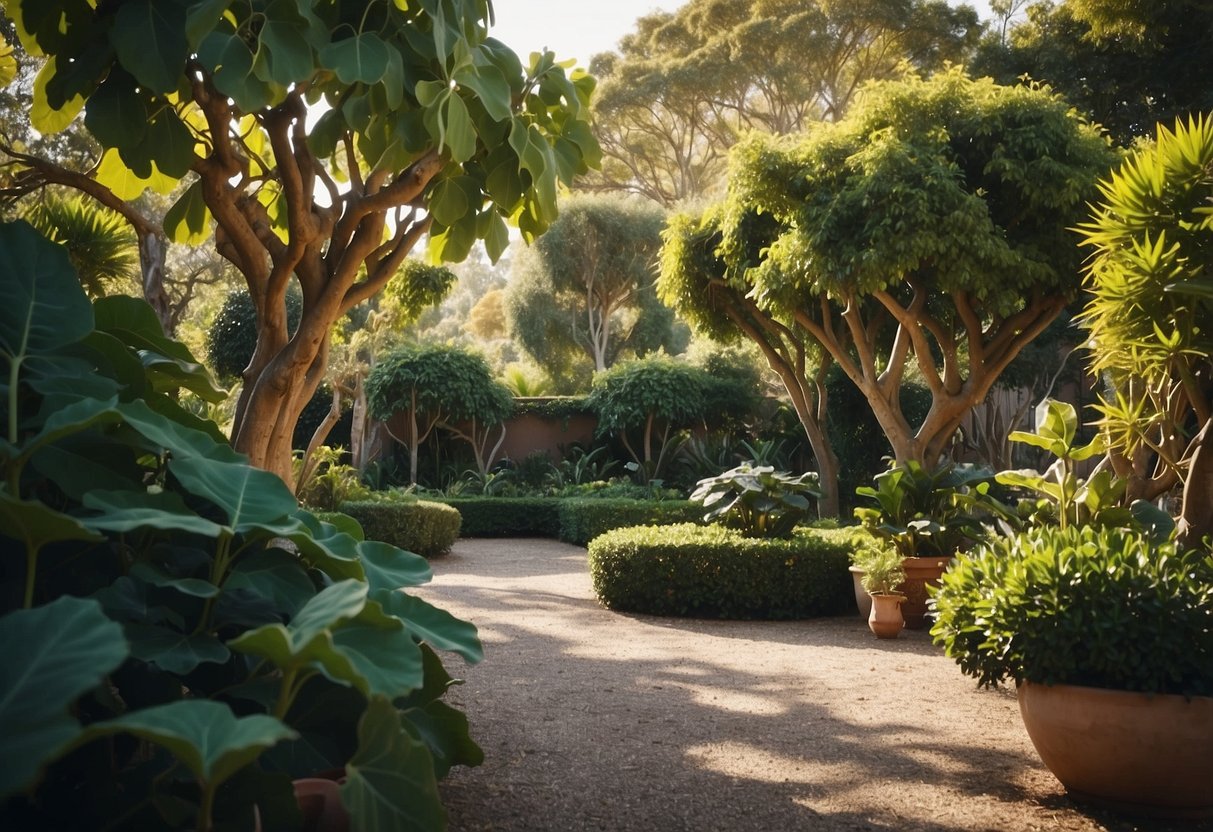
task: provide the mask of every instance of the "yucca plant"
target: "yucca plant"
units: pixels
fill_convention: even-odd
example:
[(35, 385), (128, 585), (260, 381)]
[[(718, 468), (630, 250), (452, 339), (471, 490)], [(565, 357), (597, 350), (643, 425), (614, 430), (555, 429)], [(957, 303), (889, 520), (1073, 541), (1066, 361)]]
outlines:
[(1088, 332), (1092, 371), (1103, 374), (1110, 386), (1097, 408), (1116, 472), (1130, 480), (1129, 498), (1155, 499), (1186, 478), (1184, 517), (1196, 540), (1213, 530), (1213, 350), (1213, 262), (1213, 118), (1194, 117), (1170, 130), (1159, 126), (1156, 143), (1132, 155), (1100, 187), (1103, 199), (1090, 220), (1077, 229), (1093, 252), (1087, 267), (1088, 304), (1079, 319)]

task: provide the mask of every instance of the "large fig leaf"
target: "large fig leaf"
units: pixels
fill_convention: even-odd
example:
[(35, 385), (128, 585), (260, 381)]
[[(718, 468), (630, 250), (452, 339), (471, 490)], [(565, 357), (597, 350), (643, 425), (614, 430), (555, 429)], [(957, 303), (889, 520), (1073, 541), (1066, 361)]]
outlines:
[(389, 700), (378, 697), (371, 700), (358, 726), (359, 748), (346, 767), (348, 778), (341, 791), (343, 803), (351, 813), (352, 828), (357, 832), (428, 832), (446, 828), (446, 817), (438, 793), (433, 760), (425, 744), (412, 736), (402, 727), (400, 714)]
[[(406, 695), (423, 684), (423, 664), (419, 646), (399, 619), (384, 614), (378, 604), (367, 604), (358, 618), (335, 629), (330, 644), (326, 644), (323, 652), (317, 651), (317, 657), (330, 677), (350, 683), (366, 696), (378, 695), (393, 698)], [(338, 656), (341, 661), (329, 661)]]
[(309, 662), (315, 642), (324, 640), (337, 625), (358, 615), (366, 605), (367, 587), (365, 583), (355, 580), (346, 580), (332, 585), (310, 599), (288, 625), (275, 624), (267, 625), (245, 633), (228, 643), (229, 648), (242, 653), (256, 655), (269, 660), (281, 667), (297, 666)]
[(421, 707), (407, 709), (402, 713), (406, 728), (418, 738), (425, 742), (434, 760), (436, 778), (443, 779), (454, 765), (478, 766), (484, 762), (484, 752), (470, 735), (468, 719), (464, 713), (442, 701), (433, 701)]
[(443, 609), (436, 607), (424, 600), (398, 591), (378, 591), (372, 596), (387, 613), (401, 619), (410, 632), (435, 648), (455, 652), (472, 664), (483, 660), (483, 648), (475, 625), (460, 619)]
[(230, 655), (228, 648), (215, 637), (205, 633), (189, 634), (163, 627), (144, 624), (133, 623), (127, 625), (125, 632), (131, 644), (132, 655), (139, 659), (156, 665), (167, 672), (180, 676), (189, 673), (203, 663), (224, 663)]
[(253, 761), (265, 750), (281, 741), (297, 738), (296, 732), (275, 718), (260, 714), (237, 718), (227, 705), (209, 700), (183, 700), (163, 705), (137, 710), (118, 718), (89, 726), (89, 736), (129, 733), (164, 747), (188, 767), (197, 779), (216, 786)]
[(6, 490), (0, 489), (0, 528), (5, 536), (24, 544), (25, 554), (36, 553), (49, 542), (70, 540), (89, 541), (100, 541), (102, 537), (84, 526), (75, 518), (53, 510), (41, 502), (20, 500), (10, 495)]
[(422, 556), (405, 551), (386, 543), (375, 541), (362, 541), (356, 547), (362, 562), (371, 591), (382, 590), (393, 590), (405, 587), (419, 586), (432, 580), (433, 574), (428, 562)]
[(34, 784), (42, 767), (64, 750), (82, 731), (68, 710), (77, 698), (98, 684), (127, 658), (128, 648), (120, 626), (107, 618), (96, 601), (64, 596), (45, 606), (11, 612), (0, 619), (0, 642), (6, 646), (5, 660), (0, 663), (0, 760), (0, 800)]
[(64, 248), (45, 239), (25, 221), (0, 223), (0, 274), (5, 275), (4, 303), (0, 304), (0, 355), (18, 363), (29, 355), (47, 352), (71, 344), (85, 336), (93, 327), (92, 309), (79, 284)]
[(224, 592), (242, 590), (273, 602), (274, 607), (293, 619), (302, 608), (316, 593), (304, 567), (296, 556), (278, 549), (254, 553), (241, 558), (232, 569), (224, 583)]

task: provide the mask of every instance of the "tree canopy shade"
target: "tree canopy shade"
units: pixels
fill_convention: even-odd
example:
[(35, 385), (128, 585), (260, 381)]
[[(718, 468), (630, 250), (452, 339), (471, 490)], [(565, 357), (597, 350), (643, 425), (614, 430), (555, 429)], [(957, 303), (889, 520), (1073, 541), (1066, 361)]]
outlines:
[[(1061, 99), (1043, 89), (998, 86), (989, 80), (972, 81), (955, 68), (925, 80), (913, 76), (872, 85), (845, 120), (790, 140), (755, 135), (739, 146), (732, 157), (728, 201), (700, 217), (683, 216), (671, 225), (662, 259), (659, 293), (698, 326), (718, 335), (744, 334), (757, 342), (787, 386), (816, 453), (821, 453), (822, 375), (810, 360), (813, 349), (823, 350), (861, 390), (899, 460), (933, 464), (945, 450), (960, 420), (984, 395), (1021, 348), (1046, 327), (1077, 289), (1080, 255), (1066, 229), (1080, 220), (1096, 180), (1114, 159), (1108, 144)], [(911, 425), (901, 408), (900, 391), (912, 355), (933, 400), (922, 423)]]
[(571, 374), (579, 356), (588, 356), (595, 371), (605, 370), (627, 351), (639, 357), (663, 347), (672, 352), (679, 347), (671, 311), (658, 302), (654, 288), (665, 213), (650, 201), (616, 195), (577, 195), (561, 203), (561, 215), (538, 241), (516, 256), (505, 302), (508, 328), (516, 344), (554, 379)]
[[(513, 412), (514, 402), (508, 389), (493, 379), (487, 364), (481, 356), (458, 347), (404, 345), (389, 352), (376, 363), (366, 378), (365, 387), (370, 415), (385, 422), (399, 413), (408, 418), (407, 436), (400, 438), (410, 452), (410, 484), (417, 481), (417, 450), (436, 428), (445, 428), (471, 445), (481, 474), (486, 472), (505, 434), (502, 424)], [(495, 447), (489, 448), (492, 429), (500, 427)]]
[(1111, 381), (1099, 407), (1114, 470), (1128, 480), (1126, 499), (1153, 499), (1185, 481), (1181, 530), (1191, 546), (1213, 530), (1213, 300), (1213, 115), (1177, 123), (1173, 132), (1160, 126), (1155, 144), (1136, 153), (1100, 185), (1102, 199), (1079, 230), (1093, 255), (1087, 267), (1088, 302), (1079, 320), (1089, 333), (1088, 345), (1092, 369)]
[(1206, 72), (1198, 71), (1203, 57), (1213, 53), (1213, 9), (1206, 0), (1150, 0), (1144, 3), (1121, 0), (1068, 0), (1032, 4), (1024, 21), (1012, 27), (1008, 38), (984, 43), (972, 67), (977, 74), (988, 74), (1007, 84), (1024, 75), (1049, 84), (1104, 127), (1122, 144), (1152, 133), (1156, 122), (1168, 123), (1188, 113), (1213, 109), (1213, 83)]
[(742, 132), (753, 129), (782, 134), (798, 131), (817, 121), (840, 119), (864, 81), (894, 76), (900, 62), (907, 60), (919, 68), (938, 68), (947, 60), (960, 61), (975, 44), (979, 31), (977, 14), (970, 6), (953, 7), (942, 0), (758, 0), (740, 3), (733, 0), (690, 0), (677, 11), (656, 13), (637, 20), (636, 31), (624, 38), (618, 52), (596, 56), (590, 67), (603, 81), (595, 102), (595, 128), (605, 154), (602, 174), (591, 178), (594, 188), (635, 191), (667, 206), (715, 189), (723, 180), (728, 149)]
[[(106, 152), (96, 170), (69, 182), (109, 203), (192, 176), (193, 182), (165, 219), (166, 231), (175, 238), (199, 233), (214, 222), (216, 249), (243, 274), (256, 307), (258, 340), (235, 415), (233, 444), (259, 466), (288, 476), (291, 432), (300, 411), (325, 375), (331, 325), (346, 311), (380, 291), (427, 231), (434, 257), (459, 261), (480, 238), (494, 258), (508, 245), (507, 220), (531, 240), (556, 218), (556, 188), (597, 162), (598, 147), (586, 120), (593, 79), (580, 72), (568, 76), (551, 53), (537, 54), (526, 68), (508, 47), (488, 36), (491, 0), (361, 1), (357, 0), (113, 0), (95, 5), (81, 0), (15, 0), (8, 5), (26, 49), (48, 59), (37, 81), (36, 124), (49, 129), (66, 125), (78, 112)], [(284, 297), (293, 277), (302, 289), (303, 307), (299, 328), (289, 334)], [(309, 127), (308, 106), (325, 109)]]

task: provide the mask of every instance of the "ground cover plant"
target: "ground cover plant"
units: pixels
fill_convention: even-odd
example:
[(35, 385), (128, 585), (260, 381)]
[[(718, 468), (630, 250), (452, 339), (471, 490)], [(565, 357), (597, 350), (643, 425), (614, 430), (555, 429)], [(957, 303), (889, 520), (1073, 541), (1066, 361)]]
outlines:
[(0, 633), (10, 653), (0, 672), (0, 824), (8, 828), (90, 828), (106, 817), (112, 829), (251, 829), (256, 814), (266, 829), (300, 826), (291, 780), (336, 768), (346, 775), (340, 794), (356, 828), (440, 829), (445, 821), (435, 782), (454, 764), (476, 764), (482, 758), (462, 713), (441, 700), (451, 683), (435, 648), (478, 662), (483, 653), (474, 627), (406, 592), (431, 578), (424, 559), (383, 543), (361, 540), (301, 509), (283, 482), (231, 449), (215, 425), (186, 412), (175, 398), (183, 388), (209, 399), (222, 395), (184, 347), (166, 338), (150, 306), (127, 297), (86, 300), (62, 250), (19, 222), (0, 225), (0, 270), (8, 293), (0, 312), (0, 341), (7, 417), (0, 446), (0, 605)]

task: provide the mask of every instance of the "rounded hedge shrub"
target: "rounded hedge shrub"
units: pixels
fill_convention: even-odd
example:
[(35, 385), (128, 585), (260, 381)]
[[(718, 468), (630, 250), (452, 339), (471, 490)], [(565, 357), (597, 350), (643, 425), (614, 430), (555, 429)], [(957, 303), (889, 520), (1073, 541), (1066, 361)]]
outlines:
[(447, 553), (460, 534), (461, 520), (460, 512), (448, 505), (422, 500), (396, 498), (388, 500), (370, 500), (345, 502), (340, 505), (340, 511), (355, 519), (362, 528), (365, 539), (381, 541), (428, 558)]
[(739, 531), (723, 527), (682, 524), (670, 526), (643, 526), (615, 529), (596, 538), (589, 543), (589, 566), (596, 595), (607, 608), (658, 615), (742, 619), (790, 619), (849, 613), (856, 609), (849, 571), (849, 554), (855, 544), (854, 530), (797, 529), (791, 539), (758, 539), (744, 537)]

